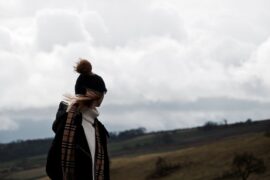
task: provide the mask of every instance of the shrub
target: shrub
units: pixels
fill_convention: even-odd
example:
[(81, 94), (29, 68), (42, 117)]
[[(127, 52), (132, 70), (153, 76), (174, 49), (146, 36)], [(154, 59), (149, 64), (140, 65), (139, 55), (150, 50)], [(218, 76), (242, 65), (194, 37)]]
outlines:
[(252, 174), (261, 174), (265, 172), (266, 171), (266, 167), (263, 160), (256, 157), (251, 153), (250, 153), (244, 152), (246, 153), (237, 154), (234, 156), (231, 167), (231, 171), (226, 172), (220, 177), (216, 178), (216, 180), (220, 179), (225, 179), (240, 178), (243, 180), (247, 180), (250, 176)]
[(162, 157), (158, 157), (158, 159), (156, 161), (155, 166), (155, 170), (146, 178), (149, 179), (155, 179), (163, 177), (168, 175), (172, 173), (182, 167), (181, 166), (179, 163), (175, 164), (172, 164), (168, 162), (163, 158)]

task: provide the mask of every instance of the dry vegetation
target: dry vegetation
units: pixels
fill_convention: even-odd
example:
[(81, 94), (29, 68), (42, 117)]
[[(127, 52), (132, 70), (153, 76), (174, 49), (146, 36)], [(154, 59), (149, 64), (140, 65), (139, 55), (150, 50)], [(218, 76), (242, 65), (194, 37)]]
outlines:
[(250, 180), (263, 180), (270, 179), (270, 138), (266, 137), (262, 134), (252, 134), (250, 135), (245, 135), (227, 139), (223, 141), (197, 147), (189, 148), (170, 152), (153, 154), (136, 156), (137, 157), (125, 157), (113, 159), (112, 164), (112, 179), (117, 180), (127, 180), (127, 176), (129, 180), (146, 179), (147, 175), (153, 171), (155, 167), (155, 163), (158, 157), (162, 157), (172, 163), (179, 163), (183, 165), (179, 170), (166, 177), (160, 178), (163, 180), (177, 180), (181, 179), (188, 180), (210, 180), (222, 175), (224, 171), (229, 170), (233, 158), (236, 153), (246, 152), (250, 152), (264, 160), (267, 168), (266, 173), (258, 176), (256, 175), (251, 175)]
[[(251, 175), (249, 180), (266, 180), (270, 179), (270, 138), (264, 135), (264, 133), (255, 133), (253, 134), (249, 134), (227, 138), (219, 141), (198, 146), (161, 153), (154, 153), (141, 155), (113, 158), (111, 162), (111, 170), (112, 180), (145, 180), (155, 170), (155, 166), (158, 158), (162, 158), (166, 160), (166, 162), (173, 164), (180, 164), (180, 168), (165, 176), (158, 179), (167, 180), (177, 180), (181, 179), (186, 180), (212, 180), (222, 175), (225, 171), (229, 170), (234, 156), (235, 154), (245, 152), (253, 153), (257, 157), (263, 159), (267, 169), (265, 173), (260, 175)], [(35, 168), (30, 170), (20, 171), (6, 177), (4, 179), (31, 179), (48, 180), (45, 175), (44, 168), (39, 168)]]

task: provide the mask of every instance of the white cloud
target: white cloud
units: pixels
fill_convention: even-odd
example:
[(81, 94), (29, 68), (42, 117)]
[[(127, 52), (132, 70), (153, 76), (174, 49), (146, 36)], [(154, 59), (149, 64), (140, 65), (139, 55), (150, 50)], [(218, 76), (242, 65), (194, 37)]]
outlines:
[(11, 34), (8, 30), (8, 29), (0, 27), (0, 40), (1, 42), (0, 46), (0, 50), (10, 50), (12, 47), (12, 43)]
[(86, 12), (82, 12), (81, 17), (83, 23), (85, 27), (85, 28), (93, 38), (96, 45), (103, 45), (108, 43), (110, 37), (109, 36), (109, 32), (108, 28), (105, 23), (104, 20), (98, 12), (92, 11), (84, 11)]
[(0, 127), (0, 131), (8, 131), (6, 130), (11, 131), (9, 130), (13, 131), (19, 128), (18, 124), (8, 117), (4, 116), (0, 116), (0, 121), (1, 125)]
[(158, 36), (168, 36), (180, 41), (184, 41), (187, 37), (186, 31), (183, 24), (182, 20), (179, 14), (175, 9), (171, 8), (165, 8), (158, 6), (156, 6), (150, 1), (146, 3), (143, 1), (133, 1), (125, 2), (121, 1), (121, 7), (115, 6), (109, 3), (105, 8), (104, 12), (101, 12), (101, 14), (104, 19), (105, 24), (108, 28), (109, 34), (109, 43), (105, 45), (116, 46), (123, 46), (127, 45), (131, 41), (135, 41), (139, 39), (143, 39), (147, 37)]
[(237, 75), (239, 75), (241, 79), (241, 82), (243, 82), (243, 90), (247, 93), (248, 93), (250, 97), (256, 97), (264, 101), (269, 101), (270, 99), (269, 93), (268, 93), (270, 89), (270, 74), (268, 70), (269, 65), (270, 51), (270, 38), (269, 38), (259, 46), (257, 48), (252, 54), (248, 62), (244, 64), (243, 68), (238, 71), (236, 71)]
[(69, 44), (67, 43), (88, 41), (92, 39), (88, 36), (88, 35), (84, 30), (81, 23), (80, 18), (77, 14), (69, 11), (63, 10), (41, 10), (37, 15), (36, 24), (37, 22), (37, 41), (38, 45), (41, 49), (48, 50), (52, 50), (55, 45), (66, 45)]
[[(21, 109), (35, 107), (43, 108), (55, 105), (61, 100), (63, 93), (69, 92), (73, 93), (75, 81), (77, 76), (72, 67), (79, 57), (90, 59), (93, 65), (93, 71), (101, 75), (107, 84), (109, 90), (104, 101), (104, 105), (127, 105), (134, 106), (150, 102), (194, 102), (202, 98), (224, 98), (264, 101), (269, 102), (270, 75), (267, 69), (269, 65), (270, 31), (268, 1), (218, 1), (179, 1), (169, 0), (165, 2), (157, 0), (147, 1), (124, 0), (108, 1), (72, 1), (56, 0), (42, 1), (28, 0), (22, 1), (12, 0), (7, 3), (1, 2), (0, 11), (0, 78), (2, 83), (0, 91), (1, 97), (1, 109), (7, 108)], [(259, 112), (254, 108), (248, 113), (242, 109), (235, 113), (213, 109), (206, 113), (193, 111), (194, 115), (191, 121), (184, 120), (180, 123), (172, 119), (183, 119), (193, 112), (164, 111), (158, 117), (153, 109), (136, 112), (126, 109), (123, 118), (121, 113), (112, 115), (105, 111), (104, 118), (106, 122), (110, 121), (110, 126), (118, 129), (144, 125), (144, 121), (137, 122), (137, 118), (149, 120), (145, 125), (152, 129), (169, 128), (176, 126), (191, 126), (210, 117), (214, 118), (229, 117), (235, 120), (244, 118), (242, 114), (252, 117), (266, 117), (269, 112), (264, 109)], [(167, 126), (166, 116), (173, 126)], [(206, 112), (209, 106), (205, 105)]]

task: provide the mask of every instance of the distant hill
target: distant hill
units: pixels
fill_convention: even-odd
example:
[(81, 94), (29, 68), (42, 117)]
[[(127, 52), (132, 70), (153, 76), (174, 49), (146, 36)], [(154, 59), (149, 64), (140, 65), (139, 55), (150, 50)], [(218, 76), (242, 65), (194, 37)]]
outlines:
[[(195, 128), (185, 129), (178, 129), (167, 131), (162, 131), (146, 133), (143, 128), (123, 131), (117, 134), (111, 133), (111, 137), (109, 143), (109, 152), (112, 157), (123, 156), (154, 152), (159, 152), (194, 146), (216, 141), (228, 137), (250, 133), (266, 131), (270, 129), (270, 120), (263, 120), (259, 121), (250, 121), (226, 125), (222, 125), (207, 123), (203, 126)], [(0, 144), (0, 162), (2, 162), (46, 154), (51, 144), (53, 138), (49, 138), (45, 139), (41, 139), (20, 141), (4, 144)]]
[[(259, 124), (255, 123), (255, 132), (247, 131), (240, 129), (243, 133), (234, 134), (233, 136), (224, 136), (220, 138), (209, 140), (210, 141), (205, 140), (201, 143), (195, 143), (194, 146), (190, 142), (185, 146), (172, 148), (170, 144), (172, 141), (168, 144), (170, 150), (166, 149), (165, 144), (162, 150), (164, 152), (158, 152), (152, 148), (151, 153), (148, 146), (148, 153), (144, 153), (137, 151), (136, 154), (130, 153), (126, 156), (116, 156), (111, 158), (111, 179), (120, 180), (134, 180), (177, 180), (181, 179), (186, 180), (220, 180), (224, 179), (231, 180), (237, 180), (242, 178), (223, 178), (231, 170), (233, 159), (236, 154), (247, 153), (251, 153), (257, 158), (263, 161), (266, 168), (265, 173), (251, 174), (249, 180), (270, 180), (270, 136), (269, 131), (263, 130), (259, 132), (259, 126), (266, 122), (260, 122)], [(0, 180), (49, 180), (45, 172), (46, 153), (45, 155), (36, 156), (3, 162), (0, 163)], [(142, 142), (149, 142), (149, 137), (157, 133), (154, 133), (134, 138), (138, 144), (141, 138)], [(196, 136), (192, 137), (188, 137), (192, 134), (186, 134), (182, 129), (180, 134), (184, 139), (197, 139)], [(209, 138), (218, 131), (214, 130), (210, 134), (206, 133)], [(116, 146), (127, 148), (127, 146), (122, 146), (120, 141)], [(197, 131), (196, 128), (187, 132)], [(221, 134), (225, 134), (223, 130), (220, 130)], [(154, 175), (159, 175), (154, 178), (150, 178)], [(250, 129), (250, 124), (245, 128)], [(238, 126), (232, 126), (237, 129)]]
[(243, 122), (227, 125), (217, 125), (219, 124), (210, 125), (210, 127), (208, 123), (201, 127), (186, 129), (179, 129), (168, 131), (162, 131), (149, 133), (136, 137), (130, 139), (124, 140), (118, 142), (113, 140), (110, 146), (110, 150), (111, 156), (131, 155), (144, 153), (159, 152), (177, 149), (196, 146), (213, 142), (221, 140), (225, 138), (235, 136), (258, 132), (264, 132), (270, 130), (270, 120), (262, 120), (260, 121), (251, 121)]

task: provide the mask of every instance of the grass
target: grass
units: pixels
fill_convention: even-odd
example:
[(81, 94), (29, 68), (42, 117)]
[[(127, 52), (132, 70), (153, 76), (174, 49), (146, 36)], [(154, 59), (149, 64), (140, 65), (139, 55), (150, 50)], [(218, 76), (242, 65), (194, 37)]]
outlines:
[[(226, 138), (222, 140), (192, 147), (170, 151), (157, 153), (152, 153), (133, 156), (119, 157), (112, 158), (111, 163), (111, 172), (112, 180), (143, 180), (154, 171), (156, 160), (160, 157), (171, 163), (179, 163), (183, 166), (180, 169), (165, 177), (161, 178), (161, 180), (177, 180), (181, 179), (188, 180), (211, 180), (221, 175), (224, 171), (229, 169), (234, 155), (237, 153), (246, 152), (251, 152), (256, 156), (263, 159), (267, 168), (266, 173), (261, 175), (252, 175), (249, 180), (266, 180), (270, 179), (270, 138), (265, 136), (264, 133), (251, 133), (253, 134), (240, 135)], [(32, 168), (19, 170), (14, 172), (3, 179), (14, 179), (18, 180), (23, 179), (32, 179), (47, 180), (49, 179), (45, 176), (44, 165), (41, 167), (42, 157), (44, 161), (45, 156), (30, 158), (33, 163)], [(15, 161), (13, 162), (8, 162), (5, 164), (11, 166), (12, 163), (19, 163)], [(4, 164), (1, 164), (0, 168), (4, 168)]]
[(34, 180), (38, 179), (43, 178), (46, 176), (45, 169), (44, 167), (38, 167), (40, 168), (35, 168), (21, 171), (14, 173), (6, 177), (5, 178), (5, 179), (12, 180)]
[(228, 138), (220, 142), (213, 143), (197, 147), (193, 147), (185, 149), (163, 153), (155, 153), (137, 156), (135, 157), (125, 157), (112, 159), (112, 179), (118, 180), (122, 180), (126, 179), (127, 175), (129, 180), (145, 179), (153, 170), (158, 157), (162, 157), (172, 163), (180, 163), (184, 165), (181, 170), (161, 179), (167, 180), (186, 179), (191, 180), (204, 179), (209, 180), (221, 175), (225, 170), (229, 169), (233, 157), (235, 153), (245, 152), (245, 151), (254, 153), (257, 156), (264, 159), (265, 163), (268, 168), (267, 172), (259, 177), (253, 176), (249, 179), (258, 179), (263, 180), (269, 179), (270, 175), (269, 171), (270, 165), (270, 139), (266, 137), (261, 133)]

